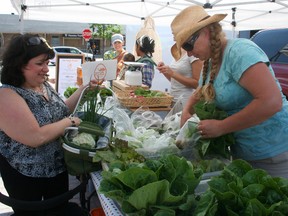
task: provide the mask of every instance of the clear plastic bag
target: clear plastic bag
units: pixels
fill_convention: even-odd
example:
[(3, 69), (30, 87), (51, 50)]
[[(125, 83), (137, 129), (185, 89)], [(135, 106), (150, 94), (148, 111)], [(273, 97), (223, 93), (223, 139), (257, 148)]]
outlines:
[(131, 120), (135, 128), (139, 127), (143, 127), (147, 129), (150, 128), (156, 129), (160, 129), (163, 120), (162, 120), (161, 116), (152, 111), (149, 110), (149, 108), (141, 107), (140, 106), (131, 116)]
[(166, 133), (167, 133), (174, 138), (177, 136), (180, 130), (180, 125), (181, 117), (183, 106), (181, 101), (183, 97), (179, 97), (179, 98), (170, 111), (166, 116), (162, 122), (162, 130)]
[(195, 113), (191, 118), (186, 121), (186, 122), (180, 130), (179, 133), (176, 138), (176, 146), (177, 144), (178, 148), (183, 149), (189, 147), (194, 147), (199, 139), (201, 138), (201, 136), (197, 129), (198, 124), (200, 120)]

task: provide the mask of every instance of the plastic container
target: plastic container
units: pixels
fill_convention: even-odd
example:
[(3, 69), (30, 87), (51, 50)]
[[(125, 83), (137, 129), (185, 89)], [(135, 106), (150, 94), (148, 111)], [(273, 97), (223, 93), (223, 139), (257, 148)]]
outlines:
[(90, 211), (90, 215), (93, 216), (106, 216), (105, 213), (101, 207), (99, 208), (95, 208)]
[(142, 84), (142, 72), (140, 70), (130, 71), (132, 70), (127, 70), (125, 73), (125, 84), (135, 86), (141, 86)]
[(132, 62), (124, 62), (124, 64), (129, 66), (127, 71), (125, 73), (125, 80), (124, 78), (125, 84), (132, 86), (142, 86), (142, 71), (141, 73), (142, 68), (145, 64), (146, 63)]

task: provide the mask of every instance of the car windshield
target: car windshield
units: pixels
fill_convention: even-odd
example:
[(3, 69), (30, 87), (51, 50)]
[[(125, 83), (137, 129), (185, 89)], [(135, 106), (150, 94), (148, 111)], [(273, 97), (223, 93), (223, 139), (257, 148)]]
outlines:
[(77, 54), (81, 54), (81, 52), (75, 49), (70, 49), (70, 53)]

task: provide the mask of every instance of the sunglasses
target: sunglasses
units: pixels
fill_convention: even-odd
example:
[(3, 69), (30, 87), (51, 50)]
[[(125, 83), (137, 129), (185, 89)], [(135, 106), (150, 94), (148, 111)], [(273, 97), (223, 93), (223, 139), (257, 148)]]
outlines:
[(33, 37), (31, 37), (26, 41), (26, 45), (29, 46), (36, 46), (41, 44), (42, 43), (46, 45), (49, 49), (52, 49), (48, 43), (45, 38), (37, 36)]
[(31, 46), (40, 45), (42, 43), (46, 43), (47, 45), (47, 42), (45, 38), (36, 36), (34, 37), (32, 37), (27, 40), (26, 43), (27, 46)]
[(188, 51), (192, 51), (194, 47), (194, 45), (199, 36), (199, 33), (195, 33), (197, 34), (193, 34), (182, 46), (183, 49), (188, 52)]

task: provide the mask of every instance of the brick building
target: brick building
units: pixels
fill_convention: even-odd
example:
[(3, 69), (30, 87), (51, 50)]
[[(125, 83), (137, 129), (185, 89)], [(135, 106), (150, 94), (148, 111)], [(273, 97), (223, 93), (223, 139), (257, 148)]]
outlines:
[(87, 43), (82, 37), (82, 33), (83, 29), (89, 28), (89, 24), (85, 23), (75, 23), (42, 21), (30, 20), (26, 20), (23, 22), (19, 22), (19, 18), (18, 15), (14, 15), (0, 14), (0, 55), (1, 57), (4, 48), (11, 38), (15, 35), (21, 33), (33, 33), (38, 34), (45, 38), (51, 46), (71, 46), (76, 47), (84, 51), (87, 51), (88, 45), (94, 43), (100, 48), (98, 54), (102, 56), (101, 50), (104, 50), (105, 47), (110, 47), (110, 41), (107, 41), (108, 45), (106, 43), (103, 49), (103, 38), (95, 38), (87, 44)]

